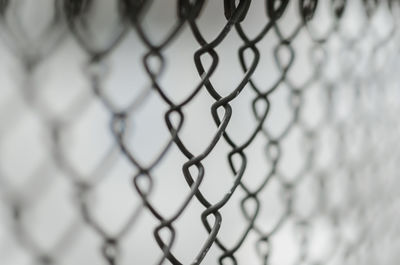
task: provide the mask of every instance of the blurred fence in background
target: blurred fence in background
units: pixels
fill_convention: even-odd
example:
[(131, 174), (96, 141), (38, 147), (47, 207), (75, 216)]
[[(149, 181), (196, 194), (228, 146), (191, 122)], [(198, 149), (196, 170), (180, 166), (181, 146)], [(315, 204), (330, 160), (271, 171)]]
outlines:
[(398, 197), (400, 82), (399, 73), (399, 1), (355, 0), (239, 0), (212, 1), (200, 0), (64, 0), (0, 0), (0, 216), (0, 263), (8, 265), (27, 264), (343, 264), (394, 264), (400, 260), (398, 253), (400, 234)]

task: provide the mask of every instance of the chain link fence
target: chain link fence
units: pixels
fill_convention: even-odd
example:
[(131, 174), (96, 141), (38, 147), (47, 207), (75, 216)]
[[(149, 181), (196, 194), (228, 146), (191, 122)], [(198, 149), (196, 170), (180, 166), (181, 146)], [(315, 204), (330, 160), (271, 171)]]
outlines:
[(395, 0), (380, 1), (374, 0), (238, 0), (211, 1), (201, 0), (0, 0), (0, 82), (0, 264), (28, 264), (302, 264), (396, 264), (400, 259), (398, 252), (400, 234), (398, 197), (399, 131), (399, 21), (400, 2)]

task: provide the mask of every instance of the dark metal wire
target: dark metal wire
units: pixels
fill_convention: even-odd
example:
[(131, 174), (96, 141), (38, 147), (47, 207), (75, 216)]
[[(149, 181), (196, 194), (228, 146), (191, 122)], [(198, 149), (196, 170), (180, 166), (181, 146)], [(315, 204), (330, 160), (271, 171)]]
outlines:
[[(364, 1), (366, 20), (361, 29), (350, 39), (341, 28), (342, 18), (349, 0), (328, 0), (332, 22), (322, 35), (312, 25), (320, 0), (265, 0), (265, 21), (258, 21), (262, 26), (257, 34), (250, 36), (243, 25), (254, 0), (223, 0), (225, 23), (214, 38), (207, 39), (197, 23), (208, 0), (185, 0), (171, 1), (176, 7), (176, 18), (173, 26), (160, 41), (154, 43), (142, 23), (154, 1), (146, 0), (115, 0), (118, 5), (118, 20), (104, 43), (97, 42), (90, 27), (91, 13), (95, 0), (54, 0), (54, 17), (37, 40), (30, 39), (15, 11), (20, 1), (0, 0), (1, 37), (21, 64), (24, 81), (19, 90), (31, 112), (38, 117), (48, 133), (48, 145), (43, 147), (48, 150), (49, 158), (39, 165), (21, 191), (13, 189), (0, 165), (1, 198), (9, 209), (13, 233), (33, 261), (39, 264), (58, 264), (64, 254), (79, 238), (79, 231), (87, 226), (103, 240), (100, 252), (105, 262), (111, 265), (120, 264), (122, 245), (143, 212), (151, 214), (158, 222), (153, 231), (153, 236), (161, 252), (157, 264), (185, 264), (174, 250), (177, 221), (192, 202), (197, 201), (202, 207), (201, 219), (207, 235), (190, 264), (201, 264), (213, 245), (220, 250), (219, 260), (212, 264), (239, 264), (237, 254), (253, 233), (257, 238), (255, 248), (262, 264), (269, 264), (274, 251), (273, 238), (290, 219), (296, 224), (300, 235), (300, 253), (294, 264), (312, 264), (309, 257), (310, 226), (313, 221), (322, 216), (328, 217), (332, 230), (338, 231), (346, 210), (333, 208), (328, 205), (329, 182), (338, 174), (344, 173), (350, 177), (350, 190), (356, 191), (359, 186), (353, 176), (369, 161), (381, 161), (360, 157), (357, 163), (348, 156), (349, 136), (353, 130), (363, 128), (365, 139), (372, 138), (376, 130), (362, 119), (368, 120), (361, 93), (357, 88), (363, 80), (356, 71), (355, 65), (363, 56), (361, 45), (370, 34), (372, 17), (378, 8), (385, 6), (395, 13), (398, 8), (397, 1)], [(109, 72), (109, 59), (132, 29), (146, 49), (141, 62), (151, 88), (168, 107), (164, 114), (165, 125), (170, 134), (167, 142), (151, 162), (144, 164), (134, 154), (126, 138), (136, 132), (130, 132), (130, 122), (150, 92), (146, 89), (126, 107), (120, 107), (109, 98), (103, 87)], [(91, 90), (83, 91), (62, 116), (54, 115), (41, 100), (37, 91), (39, 85), (33, 77), (42, 63), (48, 60), (68, 35), (72, 35), (87, 57), (84, 67), (84, 74)], [(45, 172), (51, 168), (61, 171), (76, 192), (77, 216), (51, 249), (43, 249), (24, 224), (24, 213), (42, 197), (46, 189), (51, 189), (51, 182)], [(109, 125), (114, 141), (90, 173), (84, 174), (68, 158), (64, 139), (76, 121), (94, 101), (100, 101), (109, 114)], [(94, 206), (90, 197), (122, 156), (133, 166), (132, 189), (141, 199), (141, 204), (134, 209), (124, 224), (114, 233), (109, 233), (92, 213)], [(200, 80), (186, 97), (178, 101), (170, 96), (160, 79), (167, 66), (165, 50), (178, 39), (185, 27), (189, 29), (199, 47), (193, 55), (194, 64)], [(182, 166), (183, 179), (187, 185), (186, 197), (171, 215), (164, 216), (150, 199), (156, 181), (155, 168), (161, 164), (172, 147), (177, 148), (187, 161)], [(202, 152), (195, 153), (182, 138), (182, 129), (187, 119), (184, 111), (202, 91), (214, 101), (210, 109), (215, 128), (214, 135)], [(238, 85), (230, 89), (230, 93), (223, 95), (212, 79), (221, 60), (217, 50), (232, 32), (238, 35), (242, 43), (237, 52), (243, 75)], [(226, 143), (230, 149), (226, 156), (233, 181), (219, 201), (213, 201), (206, 196), (201, 184), (208, 177), (204, 163), (220, 142)], [(228, 128), (233, 115), (232, 103), (243, 94), (244, 89), (254, 93), (250, 106), (257, 124), (247, 138), (241, 142), (235, 140)], [(224, 216), (222, 210), (236, 193), (241, 194), (240, 209), (246, 222), (236, 242), (224, 242), (219, 233)], [(267, 232), (258, 219), (263, 202), (260, 198), (272, 181), (277, 181), (282, 192), (281, 201), (284, 210), (274, 226)], [(280, 134), (273, 134), (267, 124), (274, 94), (284, 87), (289, 91), (288, 104), (292, 117)], [(266, 163), (271, 166), (259, 185), (250, 187), (245, 179), (249, 164), (249, 147), (255, 144), (257, 137), (263, 137)], [(283, 145), (296, 129), (300, 133), (302, 141), (303, 164), (294, 176), (288, 176), (282, 168)], [(301, 85), (289, 75), (297, 58), (296, 42), (300, 34), (306, 34), (313, 44), (308, 56), (312, 64), (312, 72)], [(323, 119), (311, 127), (303, 117), (306, 98), (312, 86), (320, 86), (324, 102)], [(317, 163), (321, 138), (326, 131), (334, 132), (337, 141), (335, 167), (322, 169)], [(310, 179), (317, 184), (317, 205), (306, 215), (299, 213), (295, 208), (300, 185)], [(347, 243), (337, 231), (333, 245), (321, 262), (328, 264), (334, 255), (341, 250), (346, 258), (368, 239), (367, 227), (362, 227), (361, 237), (354, 243)], [(343, 121), (336, 117), (337, 95), (346, 84), (353, 87), (354, 120)], [(271, 86), (260, 84), (253, 76), (261, 61), (272, 59), (280, 74)], [(385, 50), (398, 29), (394, 21), (393, 29), (383, 38), (375, 38), (368, 65), (375, 66), (381, 50)], [(288, 8), (294, 1), (297, 6), (299, 20), (290, 33), (282, 31), (281, 20)], [(268, 59), (260, 51), (261, 42), (273, 34), (279, 41)], [(352, 62), (343, 61), (325, 45), (332, 39), (340, 40), (340, 50), (352, 56)], [(333, 81), (324, 71), (332, 60), (338, 65), (347, 65), (339, 79)], [(3, 122), (0, 136), (12, 132), (13, 124), (18, 118), (16, 113), (10, 112), (8, 120)], [(37, 182), (44, 183), (31, 194), (29, 187)], [(364, 206), (359, 206), (358, 219), (365, 218)], [(373, 143), (365, 141), (365, 150), (374, 150)], [(210, 64), (203, 64), (204, 57), (212, 59)], [(380, 78), (378, 71), (373, 70), (371, 75)], [(282, 54), (287, 54), (289, 58), (282, 58)], [(158, 61), (156, 67), (150, 61)], [(346, 198), (350, 204), (353, 198)], [(355, 205), (363, 200), (355, 200)], [(376, 164), (374, 170), (380, 171)]]

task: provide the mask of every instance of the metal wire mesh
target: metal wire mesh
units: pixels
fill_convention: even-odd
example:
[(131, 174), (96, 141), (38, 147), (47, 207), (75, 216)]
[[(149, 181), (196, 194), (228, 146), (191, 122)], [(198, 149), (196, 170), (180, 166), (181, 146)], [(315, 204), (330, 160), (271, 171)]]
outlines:
[(0, 0), (1, 53), (0, 138), (1, 223), (0, 234), (0, 264), (329, 264), (395, 264), (398, 259), (396, 249), (399, 238), (396, 180), (400, 156), (398, 144), (399, 79), (397, 74), (399, 53), (399, 1), (293, 0), (155, 1), (145, 0), (105, 1), (77, 0)]

